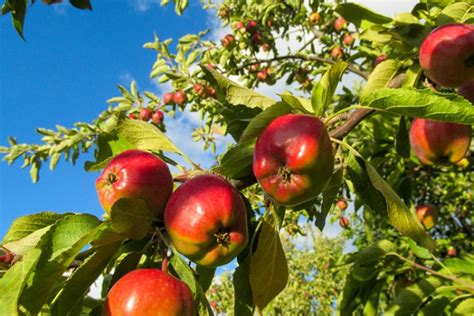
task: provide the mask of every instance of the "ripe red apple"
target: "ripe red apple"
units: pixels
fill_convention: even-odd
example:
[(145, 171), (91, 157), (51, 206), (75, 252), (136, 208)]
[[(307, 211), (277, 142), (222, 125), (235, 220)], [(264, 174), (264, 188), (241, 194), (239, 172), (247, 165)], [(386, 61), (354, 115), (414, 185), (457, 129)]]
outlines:
[(440, 26), (432, 31), (423, 42), (420, 48), (419, 57), (420, 64), (424, 71), (427, 77), (439, 85), (452, 88), (461, 86), (465, 82), (474, 78), (474, 25), (457, 23), (453, 24), (448, 24)]
[(103, 307), (102, 315), (107, 316), (166, 316), (171, 315), (194, 316), (196, 313), (192, 293), (187, 284), (157, 269), (138, 269), (128, 273), (120, 279), (113, 285), (108, 294)]
[(339, 223), (341, 228), (346, 229), (349, 227), (349, 219), (345, 216), (341, 216), (343, 217), (340, 217)]
[(174, 103), (174, 93), (172, 92), (168, 92), (163, 95), (163, 101), (165, 105), (170, 105)]
[(415, 118), (412, 123), (409, 136), (411, 146), (415, 154), (422, 163), (427, 165), (438, 164), (456, 163), (464, 157), (470, 145), (471, 139), (471, 125), (466, 125), (437, 121), (421, 118)]
[(229, 48), (229, 49), (235, 46), (236, 40), (235, 41), (235, 36), (231, 34), (227, 34), (224, 38), (221, 39), (221, 43), (224, 48)]
[(217, 98), (216, 90), (212, 87), (208, 86), (206, 89), (207, 95), (211, 96), (210, 97), (215, 99), (216, 98)]
[(246, 30), (247, 32), (252, 34), (255, 33), (258, 29), (258, 23), (256, 21), (252, 20), (248, 22), (246, 26)]
[(339, 32), (340, 31), (347, 26), (347, 22), (343, 17), (339, 17), (335, 20), (334, 25), (334, 29)]
[(346, 200), (343, 198), (342, 198), (338, 200), (336, 204), (339, 209), (343, 211), (347, 209), (347, 205), (348, 207)]
[(137, 119), (137, 117), (134, 113), (130, 113), (129, 112), (128, 117), (133, 120)]
[(354, 42), (355, 39), (354, 38), (352, 35), (348, 34), (349, 35), (345, 35), (343, 39), (343, 44), (347, 46), (351, 46)]
[(154, 123), (158, 125), (162, 123), (164, 119), (164, 113), (162, 111), (158, 110), (153, 113), (152, 118), (153, 123)]
[(311, 26), (316, 24), (319, 23), (320, 19), (320, 14), (316, 12), (312, 12), (309, 17), (308, 20), (308, 22)]
[(146, 121), (150, 120), (150, 119), (152, 115), (152, 111), (148, 108), (144, 108), (140, 110), (139, 115), (139, 116), (141, 120)]
[(474, 104), (474, 80), (472, 80), (465, 83), (459, 88), (458, 93), (473, 104)]
[(449, 247), (447, 250), (447, 255), (453, 257), (457, 256), (457, 250), (453, 247)]
[(376, 66), (387, 59), (387, 56), (383, 54), (382, 54), (378, 56), (377, 56), (375, 60), (374, 61), (374, 66)]
[(259, 45), (262, 41), (262, 36), (260, 32), (258, 31), (257, 31), (252, 35), (251, 39), (253, 44), (255, 45)]
[(334, 59), (341, 59), (343, 56), (343, 52), (341, 48), (342, 47), (337, 46), (335, 47), (331, 50), (331, 57)]
[(430, 204), (423, 204), (416, 206), (416, 212), (418, 219), (423, 226), (428, 230), (432, 228), (436, 225), (437, 221), (437, 211), (435, 206)]
[(253, 161), (253, 173), (265, 192), (274, 200), (280, 204), (292, 206), (314, 199), (324, 188), (332, 173), (334, 164), (333, 148), (325, 126), (316, 116), (297, 114), (287, 114), (273, 120), (258, 137), (255, 147)]
[(186, 96), (185, 92), (182, 90), (178, 90), (180, 91), (175, 92), (173, 97), (174, 103), (180, 106), (184, 105), (187, 99)]
[(173, 186), (173, 180), (168, 166), (158, 157), (150, 153), (138, 150), (127, 150), (113, 158), (96, 181), (96, 187), (100, 203), (106, 212), (110, 214), (113, 204), (118, 200), (122, 198), (136, 198), (144, 200), (152, 214), (161, 218), (166, 203), (172, 192)]
[(202, 266), (215, 267), (228, 263), (240, 253), (246, 246), (248, 239), (246, 212), (244, 203), (237, 190), (222, 178), (214, 175), (202, 175), (191, 179), (180, 186), (171, 196), (166, 206), (164, 217), (165, 226), (172, 242), (177, 250), (192, 261)]
[(14, 254), (12, 252), (8, 252), (4, 255), (1, 255), (0, 258), (0, 263), (11, 264), (13, 262), (14, 258)]
[(239, 21), (234, 24), (234, 29), (237, 30), (237, 31), (242, 29), (245, 28), (245, 24), (241, 21)]
[(268, 72), (267, 74), (267, 70), (266, 68), (261, 70), (257, 73), (256, 78), (258, 79), (256, 80), (263, 82), (267, 80)]

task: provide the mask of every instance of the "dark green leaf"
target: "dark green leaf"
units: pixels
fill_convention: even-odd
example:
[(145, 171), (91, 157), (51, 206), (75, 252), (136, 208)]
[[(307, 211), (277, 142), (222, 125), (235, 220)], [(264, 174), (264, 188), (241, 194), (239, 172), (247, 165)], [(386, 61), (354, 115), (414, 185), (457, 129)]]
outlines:
[(206, 292), (209, 288), (211, 284), (215, 274), (216, 270), (215, 268), (208, 268), (197, 265), (196, 269), (198, 281), (203, 291)]
[(90, 0), (69, 0), (71, 4), (75, 7), (79, 9), (85, 9), (92, 10), (92, 6), (90, 2)]
[(284, 251), (272, 216), (268, 216), (263, 219), (261, 230), (259, 235), (257, 247), (250, 260), (250, 283), (253, 297), (253, 301), (259, 310), (263, 310), (267, 304), (281, 292), (285, 287), (288, 281), (288, 266)]
[(233, 276), (234, 294), (234, 315), (250, 316), (254, 315), (253, 314), (254, 308), (253, 297), (249, 278), (250, 274), (250, 256), (247, 256), (239, 265), (235, 271)]
[(444, 94), (431, 91), (427, 89), (423, 90), (419, 90), (408, 88), (393, 89), (385, 88), (381, 88), (372, 91), (363, 97), (361, 103), (366, 106), (376, 109), (390, 112), (411, 117), (420, 117), (429, 119), (459, 123), (470, 125), (474, 125), (474, 108), (471, 103), (460, 96), (456, 94)]
[(86, 171), (97, 171), (103, 169), (110, 161), (115, 155), (117, 155), (126, 150), (135, 148), (124, 138), (120, 137), (116, 134), (111, 134), (103, 133), (98, 136), (96, 143), (97, 147), (95, 154), (96, 162), (86, 161), (84, 167)]
[(327, 108), (331, 103), (338, 84), (342, 78), (343, 74), (348, 66), (348, 64), (344, 62), (338, 62), (331, 66), (321, 78), (319, 82), (313, 87), (311, 101), (314, 112), (315, 115), (319, 117), (323, 116)]
[(398, 130), (395, 141), (396, 150), (399, 155), (405, 158), (409, 158), (410, 156), (410, 147), (408, 131), (406, 123), (406, 120), (404, 116), (401, 116)]
[(132, 239), (140, 239), (145, 237), (151, 227), (153, 217), (145, 202), (140, 199), (133, 199), (123, 198), (116, 201), (112, 207), (110, 216), (113, 230)]
[(324, 229), (326, 217), (331, 208), (334, 204), (334, 201), (338, 194), (341, 185), (343, 173), (341, 169), (337, 169), (332, 175), (328, 183), (324, 189), (322, 193), (323, 201), (321, 208), (321, 212), (316, 215), (316, 225), (321, 231)]
[(220, 165), (215, 169), (220, 173), (230, 178), (235, 179), (241, 178), (252, 174), (252, 168), (253, 156), (255, 144), (255, 138), (253, 140), (241, 143), (237, 145), (230, 148), (224, 155), (221, 160)]
[(24, 40), (23, 31), (24, 22), (26, 13), (28, 0), (15, 0), (13, 4), (13, 9), (11, 10), (12, 14), (12, 18), (13, 24), (16, 30), (22, 39)]

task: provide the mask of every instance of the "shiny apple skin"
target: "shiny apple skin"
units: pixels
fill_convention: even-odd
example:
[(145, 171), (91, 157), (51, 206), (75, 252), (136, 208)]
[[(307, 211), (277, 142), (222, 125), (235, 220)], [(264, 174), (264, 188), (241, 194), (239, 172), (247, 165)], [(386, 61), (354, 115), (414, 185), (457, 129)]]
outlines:
[[(134, 198), (143, 199), (154, 216), (161, 217), (166, 203), (172, 192), (173, 188), (173, 183), (172, 176), (168, 167), (165, 162), (158, 157), (150, 153), (139, 150), (127, 150), (113, 158), (96, 181), (96, 187), (98, 194), (99, 200), (106, 213), (110, 214), (113, 204), (118, 200), (122, 198)], [(109, 180), (114, 177), (115, 182)]]
[(420, 64), (428, 78), (442, 86), (452, 88), (458, 87), (467, 81), (474, 78), (474, 25), (455, 23), (440, 26), (432, 31), (423, 42), (420, 48), (419, 57)]
[[(226, 264), (236, 257), (245, 247), (248, 241), (248, 235), (246, 211), (245, 205), (237, 190), (222, 178), (214, 175), (201, 175), (187, 181), (174, 192), (167, 203), (164, 215), (164, 223), (172, 242), (177, 250), (192, 261), (202, 266), (209, 267), (214, 267)], [(224, 236), (229, 239), (221, 243), (217, 235)]]
[(334, 166), (334, 156), (331, 142), (324, 124), (315, 116), (299, 114), (288, 114), (279, 117), (274, 120), (266, 127), (257, 140), (254, 153), (253, 164), (253, 173), (265, 192), (276, 202), (283, 205), (292, 206), (300, 204), (313, 199), (322, 191), (331, 176)]
[(415, 154), (422, 163), (427, 165), (440, 164), (454, 164), (463, 158), (469, 148), (471, 140), (471, 126), (454, 123), (444, 122), (420, 118), (417, 118), (413, 120), (410, 130), (409, 137), (411, 146)]
[(428, 230), (432, 228), (436, 225), (437, 221), (437, 213), (436, 208), (434, 205), (428, 204), (422, 204), (417, 206), (416, 207), (416, 211), (418, 219), (423, 226)]
[(107, 296), (102, 312), (103, 316), (196, 316), (191, 290), (185, 283), (157, 269), (139, 269), (130, 272), (123, 277), (113, 285)]

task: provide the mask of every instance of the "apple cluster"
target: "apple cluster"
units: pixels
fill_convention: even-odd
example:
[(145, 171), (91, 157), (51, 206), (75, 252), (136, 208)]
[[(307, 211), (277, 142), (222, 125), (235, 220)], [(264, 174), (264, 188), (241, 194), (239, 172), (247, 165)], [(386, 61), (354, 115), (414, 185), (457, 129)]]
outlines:
[(159, 125), (163, 123), (164, 119), (164, 112), (159, 109), (154, 110), (147, 107), (144, 107), (138, 111), (138, 118), (136, 113), (131, 111), (128, 115), (129, 118), (134, 120), (139, 119), (143, 121), (147, 122), (151, 120), (155, 125)]

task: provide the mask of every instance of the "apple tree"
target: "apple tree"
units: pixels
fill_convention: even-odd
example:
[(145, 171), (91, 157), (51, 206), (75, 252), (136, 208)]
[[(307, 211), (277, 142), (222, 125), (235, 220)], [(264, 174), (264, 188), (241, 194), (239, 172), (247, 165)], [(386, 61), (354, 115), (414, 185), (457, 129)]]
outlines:
[[(105, 212), (102, 220), (90, 214), (42, 212), (16, 219), (1, 242), (0, 285), (2, 312), (11, 315), (120, 314), (126, 310), (142, 316), (144, 306), (151, 314), (208, 315), (221, 311), (242, 315), (299, 312), (330, 315), (335, 308), (339, 314), (390, 315), (461, 315), (474, 313), (473, 199), (474, 173), (471, 140), (474, 121), (474, 7), (469, 1), (421, 0), (409, 11), (390, 18), (351, 1), (247, 1), (225, 0), (221, 3), (201, 1), (204, 10), (214, 10), (228, 33), (215, 43), (207, 30), (183, 36), (176, 42), (156, 36), (143, 46), (156, 56), (149, 78), (173, 88), (161, 96), (149, 91), (138, 91), (134, 82), (128, 87), (119, 86), (119, 95), (108, 100), (109, 106), (92, 122), (53, 129), (37, 128), (42, 137), (41, 144), (24, 144), (11, 137), (0, 150), (7, 164), (21, 159), (35, 183), (44, 164), (53, 169), (61, 158), (74, 164), (81, 153), (93, 152), (95, 159), (84, 164), (87, 172), (101, 172), (97, 182), (98, 195)], [(191, 137), (216, 155), (214, 166), (208, 171), (166, 136), (166, 121), (190, 113), (199, 113), (201, 121)], [(312, 238), (315, 228), (323, 232), (328, 221), (339, 221), (357, 251), (343, 256), (339, 242)], [(3, 14), (11, 13), (14, 25), (21, 36), (28, 0), (7, 0), (2, 7)], [(309, 250), (292, 245), (287, 239), (304, 237), (313, 243)], [(225, 152), (216, 152), (216, 140), (224, 134), (230, 141)], [(102, 297), (88, 296), (89, 287), (99, 278)], [(232, 272), (216, 275), (216, 268), (231, 262)], [(176, 12), (181, 14), (189, 2), (174, 0)], [(91, 8), (89, 1), (70, 1), (78, 8)], [(287, 297), (308, 305), (291, 308)], [(260, 93), (274, 85), (276, 98)], [(317, 259), (302, 261), (301, 253)], [(325, 266), (329, 257), (338, 264)], [(333, 282), (318, 282), (330, 276)]]

